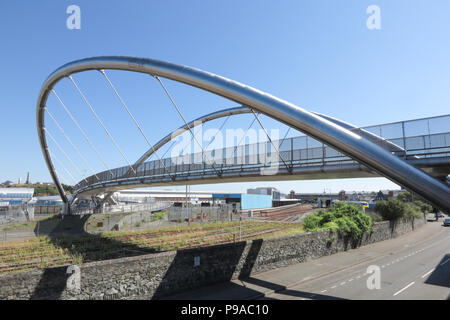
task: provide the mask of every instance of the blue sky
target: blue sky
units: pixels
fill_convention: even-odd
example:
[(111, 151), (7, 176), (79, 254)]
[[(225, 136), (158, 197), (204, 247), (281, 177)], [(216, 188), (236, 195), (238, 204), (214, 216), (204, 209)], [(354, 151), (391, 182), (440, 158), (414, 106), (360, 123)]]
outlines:
[[(360, 126), (445, 114), (449, 113), (450, 95), (450, 28), (448, 20), (450, 1), (365, 1), (361, 0), (335, 1), (205, 1), (22, 1), (0, 2), (0, 38), (2, 42), (0, 63), (1, 113), (1, 134), (0, 180), (24, 178), (29, 170), (33, 181), (50, 181), (49, 175), (40, 150), (35, 123), (35, 108), (40, 87), (47, 76), (60, 65), (85, 57), (101, 55), (124, 55), (148, 57), (192, 66), (230, 78), (270, 93), (307, 109), (330, 115)], [(156, 83), (147, 76), (110, 72), (109, 75), (132, 110), (141, 120), (142, 126), (151, 141), (155, 142), (182, 123)], [(148, 147), (97, 71), (75, 77), (129, 159), (133, 162)], [(395, 188), (394, 184), (383, 178), (357, 179), (233, 184), (193, 187), (199, 190), (244, 191), (247, 187), (273, 185), (286, 192), (292, 189), (306, 192)], [(125, 163), (69, 83), (64, 80), (55, 88), (96, 144), (110, 167), (121, 166)], [(236, 104), (190, 88), (166, 82), (187, 119)], [(92, 162), (94, 170), (105, 170), (54, 99), (50, 97), (48, 106), (68, 134)], [(73, 3), (81, 8), (81, 30), (69, 30), (66, 26), (66, 8)], [(366, 8), (373, 3), (381, 8), (381, 30), (368, 30)], [(48, 128), (67, 152), (74, 153), (48, 118)], [(247, 128), (250, 117), (234, 120), (232, 126)], [(265, 117), (264, 124), (269, 127), (279, 126), (273, 121)], [(55, 145), (48, 143), (60, 160), (64, 160)], [(83, 168), (83, 163), (73, 155), (74, 160)]]

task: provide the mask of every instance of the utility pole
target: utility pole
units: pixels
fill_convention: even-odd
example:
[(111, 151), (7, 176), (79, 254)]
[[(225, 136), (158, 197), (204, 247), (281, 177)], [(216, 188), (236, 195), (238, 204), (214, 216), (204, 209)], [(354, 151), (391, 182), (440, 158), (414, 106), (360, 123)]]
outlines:
[(186, 188), (185, 203), (185, 211), (187, 215), (188, 219), (188, 225), (190, 225), (190, 217), (188, 207), (188, 186), (186, 183)]
[(242, 231), (242, 211), (240, 212), (239, 225), (239, 241), (241, 241)]

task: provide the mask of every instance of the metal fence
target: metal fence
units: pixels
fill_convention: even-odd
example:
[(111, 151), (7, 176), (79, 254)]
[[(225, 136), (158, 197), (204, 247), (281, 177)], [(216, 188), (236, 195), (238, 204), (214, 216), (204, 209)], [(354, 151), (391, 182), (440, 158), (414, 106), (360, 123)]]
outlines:
[(105, 206), (99, 210), (94, 207), (94, 205), (90, 206), (91, 207), (72, 208), (71, 211), (72, 214), (79, 214), (81, 215), (85, 214), (100, 213), (107, 214), (118, 213), (137, 212), (135, 213), (144, 212), (151, 212), (166, 209), (171, 205), (171, 202), (163, 201), (157, 201), (152, 203), (145, 203), (118, 205), (113, 205)]
[(12, 205), (0, 207), (0, 225), (6, 225), (24, 222), (26, 221), (30, 221), (34, 219), (34, 207), (30, 206), (26, 204), (19, 205)]
[(58, 205), (33, 205), (35, 215), (36, 214), (43, 215), (43, 214), (47, 215), (51, 215), (58, 214), (62, 213), (63, 207), (64, 206)]
[[(214, 161), (220, 170), (240, 170), (256, 168), (263, 164), (276, 163), (282, 166), (285, 162), (292, 166), (309, 166), (321, 164), (351, 163), (355, 161), (336, 150), (308, 136), (301, 136), (273, 141), (279, 151), (278, 155), (269, 141), (258, 143), (220, 149), (203, 153), (194, 153), (178, 157), (162, 159), (162, 164), (160, 160), (147, 161), (137, 168), (135, 173), (130, 173), (130, 167), (126, 166), (98, 173), (78, 183), (73, 189), (80, 190), (95, 184), (124, 179), (175, 175), (184, 175), (209, 172), (215, 170), (210, 163)], [(404, 156), (435, 157), (450, 157), (450, 115), (391, 123), (361, 128), (391, 142), (405, 150)], [(202, 161), (206, 155), (206, 162)], [(361, 129), (351, 129), (356, 131)]]
[(232, 221), (234, 216), (240, 212), (240, 204), (238, 203), (234, 205), (232, 204), (223, 204), (219, 206), (205, 207), (199, 206), (177, 207), (170, 207), (169, 210), (168, 220), (174, 222), (179, 222), (194, 221), (201, 222)]

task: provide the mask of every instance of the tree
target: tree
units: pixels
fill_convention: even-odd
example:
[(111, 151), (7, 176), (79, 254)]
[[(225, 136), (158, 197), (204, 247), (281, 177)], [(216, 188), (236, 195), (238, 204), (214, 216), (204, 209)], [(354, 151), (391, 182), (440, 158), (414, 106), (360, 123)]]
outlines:
[(405, 191), (398, 194), (398, 199), (404, 203), (411, 202), (413, 201), (413, 197), (411, 193), (409, 191)]
[(404, 216), (405, 210), (405, 206), (404, 202), (399, 200), (400, 199), (393, 198), (389, 198), (389, 200), (385, 200), (376, 202), (374, 209), (378, 214), (380, 214), (384, 221), (385, 220), (396, 220)]
[(73, 186), (62, 184), (63, 189), (67, 192), (72, 193), (73, 193)]
[(337, 202), (330, 208), (325, 211), (321, 210), (316, 214), (311, 214), (305, 218), (303, 228), (307, 231), (326, 230), (324, 229), (336, 231), (341, 235), (345, 237), (349, 237), (355, 240), (359, 240), (364, 232), (370, 232), (372, 227), (372, 219), (366, 214), (364, 212), (360, 206), (341, 202)]

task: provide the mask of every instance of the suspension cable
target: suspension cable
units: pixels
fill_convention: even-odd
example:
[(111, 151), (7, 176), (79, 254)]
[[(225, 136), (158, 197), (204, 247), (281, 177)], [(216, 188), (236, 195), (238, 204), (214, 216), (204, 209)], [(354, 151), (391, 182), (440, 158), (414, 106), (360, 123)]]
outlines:
[(85, 176), (78, 167), (71, 159), (67, 154), (62, 148), (56, 140), (51, 134), (48, 129), (44, 127), (44, 130), (51, 139), (55, 144), (60, 151), (69, 161), (78, 172), (84, 181), (85, 180), (87, 183)]
[[(241, 138), (240, 140), (236, 145), (233, 152), (233, 159), (236, 154), (237, 149), (241, 143), (245, 138), (246, 137), (248, 132), (253, 125), (256, 119), (253, 119), (249, 126), (244, 133), (244, 134)], [(245, 155), (245, 149), (244, 151), (244, 157)]]
[[(285, 140), (291, 128), (292, 127), (288, 127), (288, 129), (286, 133), (281, 141), (282, 142), (278, 145), (281, 147)], [(280, 158), (282, 158), (281, 153), (280, 154)]]
[(75, 87), (82, 98), (88, 106), (96, 119), (103, 128), (106, 133), (116, 148), (125, 160), (133, 172), (136, 173), (136, 172), (129, 161), (116, 142), (104, 124), (88, 101), (83, 93), (76, 83), (71, 75), (67, 76), (71, 81)]
[[(173, 147), (176, 142), (175, 140), (174, 140), (164, 153), (162, 156), (163, 159), (164, 157), (167, 153)], [(219, 129), (219, 132), (222, 129), (225, 123), (230, 116), (231, 115), (229, 115)], [(210, 142), (205, 148), (205, 149), (214, 141), (217, 134), (216, 132), (216, 134)], [(189, 143), (189, 145), (192, 141), (192, 135)], [(187, 148), (187, 145), (182, 149), (183, 151), (186, 146)]]
[[(205, 150), (207, 150), (207, 149), (212, 142), (214, 141), (217, 136), (217, 134), (221, 131), (228, 120), (230, 116), (231, 115), (228, 115), (223, 122), (216, 133), (208, 144), (206, 145)], [(191, 138), (188, 144), (185, 145), (182, 150), (183, 150), (190, 145), (193, 139), (192, 135)], [(171, 146), (172, 148), (172, 145)], [(166, 152), (167, 154), (167, 151)]]
[[(66, 172), (70, 177), (74, 183), (75, 184), (77, 184), (77, 182), (72, 175), (66, 168), (60, 160), (49, 150), (48, 150), (50, 157), (58, 162), (59, 164)], [(56, 168), (55, 171), (56, 173)]]
[(100, 180), (95, 171), (78, 149), (62, 128), (57, 121), (49, 111), (47, 106), (46, 105), (44, 109), (54, 122), (60, 131), (71, 145), (83, 161), (94, 173), (94, 176), (98, 179), (96, 180)]
[(104, 166), (109, 172), (113, 177), (115, 176), (98, 151), (85, 132), (81, 127), (77, 121), (75, 119), (71, 113), (60, 98), (54, 89), (52, 89), (52, 93), (54, 94), (61, 104), (65, 111), (71, 119), (74, 124), (75, 124), (82, 134), (85, 139), (96, 154), (97, 156)]
[[(202, 156), (204, 161), (206, 161), (203, 148), (196, 138), (187, 122), (183, 116), (180, 110), (174, 101), (172, 97), (158, 76), (154, 76), (154, 77), (160, 84), (173, 105), (180, 116), (184, 122), (191, 134), (197, 144), (198, 144), (202, 151)], [(210, 164), (218, 176), (220, 176), (220, 174), (217, 170), (212, 162), (210, 162)]]
[(222, 124), (219, 128), (218, 130), (211, 140), (207, 145), (205, 148), (206, 150), (212, 142), (215, 141), (216, 138), (218, 133), (222, 130), (225, 124), (228, 120), (230, 116), (229, 114), (225, 119)]
[(283, 158), (282, 158), (278, 149), (273, 142), (269, 135), (267, 131), (261, 122), (259, 118), (252, 108), (250, 108), (250, 109), (261, 127), (265, 133), (268, 139), (277, 153), (279, 157), (282, 161), (283, 163), (286, 167), (288, 171), (291, 171), (291, 169), (286, 163)]
[(153, 152), (155, 154), (166, 171), (170, 173), (166, 166), (155, 150), (153, 145), (152, 145), (147, 137), (144, 133), (143, 130), (135, 118), (122, 98), (103, 69), (99, 70), (99, 71), (105, 78), (116, 95), (127, 112), (142, 135)]

